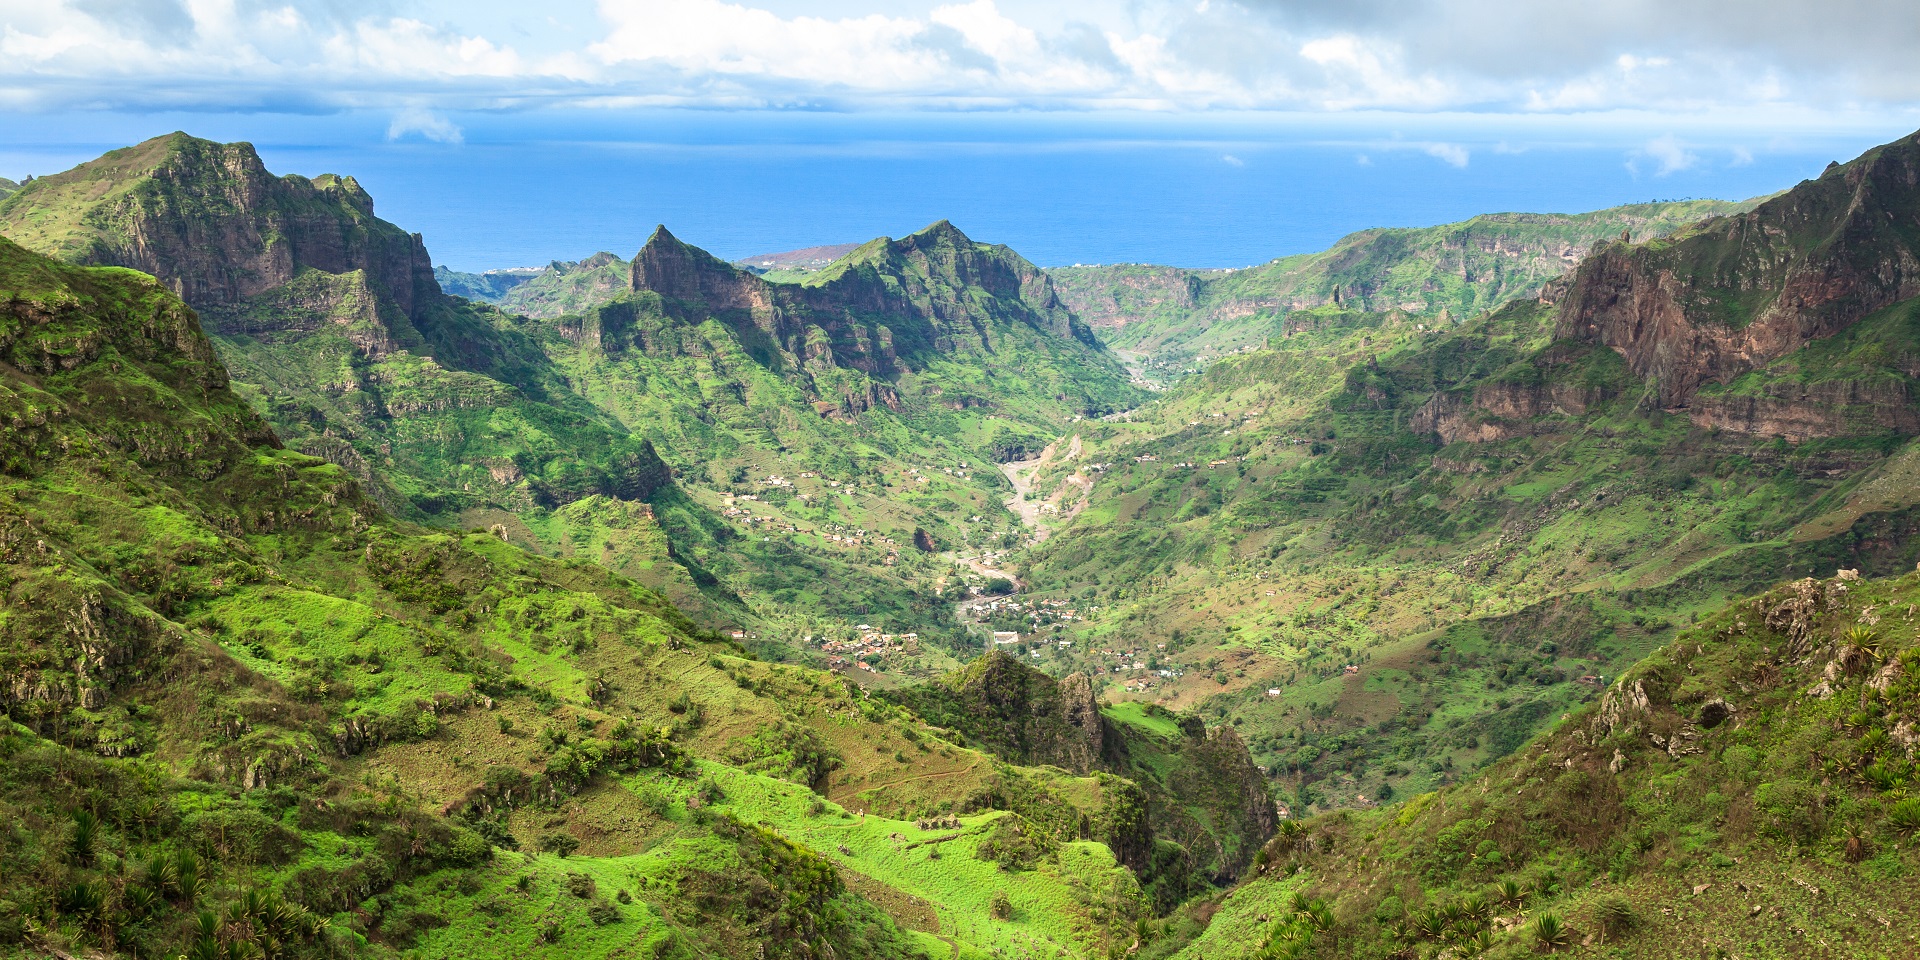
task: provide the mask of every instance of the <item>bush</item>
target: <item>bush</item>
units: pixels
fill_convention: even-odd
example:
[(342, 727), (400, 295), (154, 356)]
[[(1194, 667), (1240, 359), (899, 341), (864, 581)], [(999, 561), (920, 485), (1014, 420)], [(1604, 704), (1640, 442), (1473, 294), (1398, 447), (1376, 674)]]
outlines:
[(555, 832), (544, 835), (540, 840), (539, 844), (541, 851), (555, 854), (561, 858), (565, 858), (573, 853), (579, 847), (579, 841), (570, 835), (560, 832)]
[(990, 914), (994, 919), (1007, 920), (1011, 918), (1012, 912), (1012, 904), (1004, 891), (997, 891), (993, 896), (990, 906)]
[(589, 919), (597, 926), (603, 926), (619, 922), (623, 919), (623, 915), (619, 909), (611, 903), (606, 901), (597, 901), (590, 906), (587, 911)]
[(1600, 898), (1596, 903), (1594, 909), (1594, 920), (1604, 939), (1613, 940), (1629, 932), (1638, 922), (1631, 903), (1623, 894), (1611, 893)]

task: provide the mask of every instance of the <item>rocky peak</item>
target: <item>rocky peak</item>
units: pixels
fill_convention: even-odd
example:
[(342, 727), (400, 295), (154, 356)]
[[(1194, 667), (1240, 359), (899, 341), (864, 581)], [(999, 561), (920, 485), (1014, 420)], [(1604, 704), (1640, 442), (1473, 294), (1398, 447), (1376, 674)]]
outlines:
[(64, 172), (38, 179), (0, 203), (0, 232), (31, 249), (77, 263), (124, 266), (152, 274), (197, 309), (231, 305), (289, 283), (305, 269), (339, 275), (364, 270), (370, 286), (415, 319), (440, 295), (421, 238), (374, 217), (372, 198), (354, 178), (334, 175), (277, 177), (268, 172), (251, 143), (221, 144), (174, 132), (112, 153)]
[(1712, 219), (1674, 239), (1638, 245), (1622, 242), (1600, 246), (1580, 265), (1558, 307), (1556, 334), (1602, 344), (1622, 354), (1633, 373), (1656, 381), (1663, 404), (1684, 407), (1704, 382), (1726, 381), (1839, 331), (1881, 308), (1920, 295), (1920, 133), (1870, 151), (1742, 214)]

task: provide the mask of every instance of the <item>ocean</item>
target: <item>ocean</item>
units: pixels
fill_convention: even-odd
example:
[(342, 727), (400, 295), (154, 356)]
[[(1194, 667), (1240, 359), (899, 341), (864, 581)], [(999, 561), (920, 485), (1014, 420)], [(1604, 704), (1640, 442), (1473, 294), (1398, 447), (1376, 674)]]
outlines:
[(73, 113), (26, 122), (0, 117), (14, 133), (0, 147), (0, 177), (51, 173), (110, 149), (175, 129), (218, 140), (252, 140), (275, 173), (351, 173), (373, 194), (380, 216), (423, 234), (436, 262), (461, 270), (538, 265), (607, 250), (629, 257), (657, 224), (725, 259), (905, 233), (946, 218), (978, 240), (1007, 244), (1041, 265), (1139, 262), (1235, 268), (1325, 247), (1345, 233), (1369, 227), (1432, 225), (1497, 211), (1576, 212), (1629, 202), (1694, 197), (1737, 199), (1774, 192), (1909, 131), (1861, 120), (1816, 130), (1745, 129), (1657, 117), (1577, 117), (978, 114), (853, 114), (689, 111), (453, 115), (460, 142), (388, 139), (388, 115), (162, 114)]

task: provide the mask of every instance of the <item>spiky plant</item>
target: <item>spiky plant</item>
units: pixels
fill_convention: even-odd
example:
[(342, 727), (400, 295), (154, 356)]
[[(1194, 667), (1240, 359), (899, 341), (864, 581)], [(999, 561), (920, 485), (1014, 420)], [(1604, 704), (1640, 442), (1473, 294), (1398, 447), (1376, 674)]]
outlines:
[(81, 865), (90, 865), (94, 858), (94, 849), (101, 825), (99, 817), (89, 809), (79, 808), (71, 813), (72, 829), (70, 836), (70, 850), (74, 862)]
[(86, 882), (79, 882), (60, 889), (55, 898), (55, 906), (61, 915), (89, 925), (96, 923), (106, 915), (106, 894), (100, 886)]
[(1566, 946), (1570, 939), (1570, 934), (1561, 919), (1553, 913), (1544, 913), (1535, 919), (1529, 928), (1537, 948), (1549, 952), (1553, 952)]
[(1909, 837), (1920, 832), (1920, 798), (1909, 798), (1896, 803), (1888, 810), (1887, 823), (1898, 835)]
[(121, 912), (129, 922), (135, 922), (150, 916), (158, 911), (163, 902), (161, 894), (151, 886), (142, 884), (127, 886), (121, 895)]
[(1490, 920), (1493, 914), (1492, 905), (1484, 895), (1478, 894), (1470, 894), (1460, 902), (1460, 912), (1465, 917), (1483, 923)]
[(1524, 888), (1516, 881), (1510, 878), (1499, 881), (1495, 889), (1495, 896), (1499, 903), (1508, 907), (1518, 907), (1523, 906), (1526, 900), (1526, 894)]

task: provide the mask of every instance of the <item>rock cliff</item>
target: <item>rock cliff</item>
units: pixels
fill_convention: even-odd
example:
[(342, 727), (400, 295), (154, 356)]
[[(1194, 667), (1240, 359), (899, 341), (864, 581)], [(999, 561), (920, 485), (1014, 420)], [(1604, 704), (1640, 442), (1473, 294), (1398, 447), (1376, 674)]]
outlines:
[(290, 282), (305, 269), (340, 274), (363, 271), (370, 286), (412, 318), (440, 293), (421, 239), (375, 217), (372, 199), (353, 177), (272, 176), (249, 143), (220, 144), (173, 132), (112, 153), (68, 171), (36, 179), (0, 203), (0, 232), (28, 247), (76, 263), (130, 267), (154, 275), (190, 305), (200, 309), (237, 302)]
[(1603, 344), (1621, 353), (1634, 373), (1656, 382), (1660, 401), (1668, 407), (1685, 406), (1706, 382), (1724, 382), (1843, 330), (1876, 311), (1920, 294), (1920, 133), (1870, 151), (1742, 214), (1715, 218), (1669, 241), (1603, 245), (1582, 262), (1557, 308), (1556, 336)]

